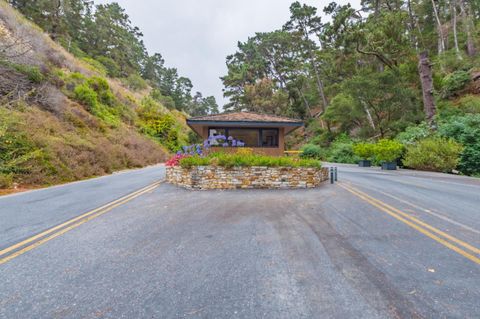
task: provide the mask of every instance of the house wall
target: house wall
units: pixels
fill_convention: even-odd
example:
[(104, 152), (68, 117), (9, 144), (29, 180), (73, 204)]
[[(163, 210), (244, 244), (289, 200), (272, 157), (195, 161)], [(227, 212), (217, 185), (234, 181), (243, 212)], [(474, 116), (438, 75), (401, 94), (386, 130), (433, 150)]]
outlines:
[[(270, 147), (266, 148), (262, 147), (250, 147), (254, 153), (259, 154), (273, 156), (283, 156), (285, 149), (285, 129), (282, 127), (279, 128), (279, 140), (278, 147)], [(225, 148), (223, 147), (213, 147), (211, 148), (213, 151), (218, 150), (222, 150), (228, 152), (233, 152), (238, 148), (232, 147)], [(208, 139), (208, 127), (204, 126), (202, 129), (202, 139), (204, 140)], [(269, 126), (268, 128), (273, 128)]]

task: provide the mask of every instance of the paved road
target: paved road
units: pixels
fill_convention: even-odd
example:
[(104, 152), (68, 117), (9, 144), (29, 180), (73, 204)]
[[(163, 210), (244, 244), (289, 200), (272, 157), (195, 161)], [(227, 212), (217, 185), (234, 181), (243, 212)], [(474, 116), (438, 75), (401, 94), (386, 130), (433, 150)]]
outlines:
[(0, 197), (0, 249), (4, 248), (27, 237), (53, 226), (126, 195), (149, 184), (164, 178), (165, 170), (163, 165), (149, 167), (139, 170), (129, 170), (94, 179), (17, 194)]
[[(0, 318), (478, 318), (480, 314), (480, 253), (480, 184), (478, 180), (447, 175), (404, 171), (392, 172), (339, 166), (340, 184), (327, 184), (315, 190), (241, 191), (216, 191), (192, 192), (164, 184), (109, 211), (0, 265)], [(163, 168), (157, 167), (116, 176), (77, 201), (92, 203), (82, 211), (123, 195), (123, 191), (107, 199), (105, 188), (116, 189), (116, 183), (127, 185), (130, 173), (138, 179), (134, 191), (163, 175)], [(54, 211), (26, 201), (36, 193), (0, 198), (0, 208), (7, 199), (11, 205), (10, 215), (3, 211), (2, 220), (14, 220), (19, 204), (39, 222), (44, 214), (52, 225), (81, 212), (77, 202), (70, 202), (78, 211), (57, 219)], [(5, 247), (27, 235), (28, 230), (2, 233), (0, 245)], [(53, 196), (42, 201), (46, 207), (51, 202), (63, 207), (57, 211), (67, 215), (69, 205), (57, 203), (72, 197), (64, 194), (61, 200)], [(50, 224), (46, 222), (40, 227), (32, 229), (32, 235)], [(27, 213), (19, 214), (26, 221), (30, 220)], [(86, 181), (82, 188), (99, 181)]]

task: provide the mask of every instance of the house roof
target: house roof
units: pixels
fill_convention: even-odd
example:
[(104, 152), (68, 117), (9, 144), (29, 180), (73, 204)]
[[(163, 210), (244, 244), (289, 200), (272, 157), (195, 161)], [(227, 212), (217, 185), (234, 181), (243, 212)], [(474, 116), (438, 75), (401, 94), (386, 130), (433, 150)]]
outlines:
[(284, 117), (273, 115), (256, 113), (252, 112), (230, 112), (228, 113), (223, 113), (211, 115), (194, 117), (187, 119), (187, 123), (192, 124), (229, 123), (242, 124), (240, 123), (251, 124), (255, 123), (260, 124), (264, 123), (269, 124), (282, 124), (290, 126), (301, 126), (304, 124), (301, 120)]

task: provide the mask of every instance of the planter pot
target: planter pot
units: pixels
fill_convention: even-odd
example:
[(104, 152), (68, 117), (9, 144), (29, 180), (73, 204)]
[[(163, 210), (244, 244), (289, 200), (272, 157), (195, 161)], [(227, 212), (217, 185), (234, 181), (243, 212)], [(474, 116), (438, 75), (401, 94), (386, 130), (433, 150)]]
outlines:
[(395, 162), (382, 162), (382, 170), (396, 170), (397, 168), (397, 163)]
[(371, 161), (369, 160), (360, 160), (358, 164), (359, 167), (371, 167)]

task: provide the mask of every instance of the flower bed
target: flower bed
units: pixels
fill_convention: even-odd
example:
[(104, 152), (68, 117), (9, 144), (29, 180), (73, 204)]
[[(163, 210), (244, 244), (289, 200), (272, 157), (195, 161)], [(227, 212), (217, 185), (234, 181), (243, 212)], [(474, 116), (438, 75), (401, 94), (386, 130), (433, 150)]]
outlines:
[(174, 166), (167, 167), (167, 182), (190, 189), (199, 189), (203, 190), (210, 189), (271, 189), (294, 188), (312, 188), (317, 187), (323, 182), (328, 180), (328, 168), (308, 167), (282, 167), (248, 166), (226, 167), (208, 165), (210, 166), (194, 166), (190, 167)]
[(167, 182), (191, 189), (225, 189), (248, 188), (311, 188), (316, 187), (328, 179), (328, 169), (321, 167), (321, 163), (317, 160), (282, 157), (275, 157), (252, 154), (246, 149), (241, 149), (236, 154), (222, 153), (213, 153), (205, 156), (178, 154), (167, 163)]

